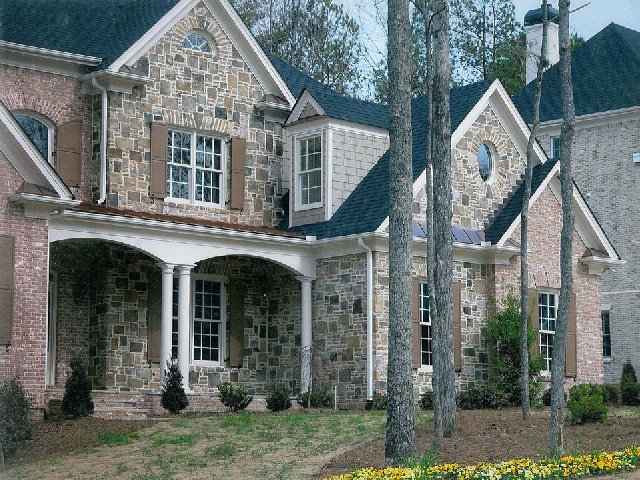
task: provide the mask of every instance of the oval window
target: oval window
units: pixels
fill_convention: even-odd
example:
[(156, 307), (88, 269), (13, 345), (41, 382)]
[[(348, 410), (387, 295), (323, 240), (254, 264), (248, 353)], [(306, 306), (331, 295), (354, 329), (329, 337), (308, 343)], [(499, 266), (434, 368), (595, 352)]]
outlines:
[(493, 166), (492, 155), (491, 149), (485, 144), (481, 144), (477, 155), (478, 167), (480, 175), (483, 181), (487, 182), (491, 176)]

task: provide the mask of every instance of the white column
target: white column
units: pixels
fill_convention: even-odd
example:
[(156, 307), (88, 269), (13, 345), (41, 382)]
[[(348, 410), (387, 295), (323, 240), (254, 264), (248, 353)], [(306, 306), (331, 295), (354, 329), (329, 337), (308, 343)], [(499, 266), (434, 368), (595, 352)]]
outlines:
[(301, 331), (301, 393), (308, 392), (311, 387), (311, 379), (312, 341), (312, 298), (311, 296), (312, 278), (306, 277), (300, 277), (301, 287), (302, 318)]
[(166, 365), (167, 360), (171, 357), (172, 349), (172, 327), (173, 293), (173, 282), (174, 264), (161, 263), (160, 266), (162, 273), (162, 296), (161, 317), (160, 340), (160, 367), (162, 380), (164, 380)]
[(178, 265), (179, 274), (178, 297), (178, 359), (179, 365), (183, 378), (183, 384), (185, 391), (189, 391), (189, 370), (190, 348), (190, 319), (191, 297), (191, 271), (194, 265)]

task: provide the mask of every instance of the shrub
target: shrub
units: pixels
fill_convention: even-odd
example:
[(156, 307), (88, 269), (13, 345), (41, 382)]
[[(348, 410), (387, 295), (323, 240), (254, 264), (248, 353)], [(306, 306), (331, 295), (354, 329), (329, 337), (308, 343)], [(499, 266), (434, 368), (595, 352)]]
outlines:
[(26, 394), (21, 384), (15, 380), (6, 383), (0, 387), (0, 446), (7, 457), (11, 456), (23, 442), (31, 438), (30, 412), (31, 400)]
[(91, 392), (92, 386), (87, 374), (86, 369), (82, 362), (78, 359), (74, 359), (70, 361), (71, 373), (65, 383), (65, 391), (61, 406), (63, 415), (69, 418), (78, 418), (90, 415), (94, 412), (94, 404), (91, 398)]
[(433, 410), (434, 408), (434, 396), (433, 391), (429, 390), (421, 394), (420, 399), (420, 405), (422, 409), (429, 410)]
[[(494, 314), (490, 320), (487, 329), (487, 341), (489, 357), (489, 380), (491, 388), (508, 405), (515, 406), (521, 404), (520, 353), (520, 302), (518, 298), (509, 292), (503, 309)], [(535, 404), (539, 395), (540, 385), (538, 375), (540, 368), (540, 355), (529, 355), (529, 388), (531, 404)], [(537, 335), (532, 328), (529, 320), (527, 343), (529, 350), (533, 344)]]
[(291, 407), (292, 403), (290, 399), (290, 391), (285, 388), (275, 388), (268, 393), (266, 397), (267, 408), (271, 411), (275, 412), (289, 409)]
[(590, 423), (601, 422), (605, 420), (609, 409), (604, 404), (604, 399), (603, 390), (600, 385), (588, 384), (574, 385), (569, 392), (569, 400), (567, 404), (569, 411), (569, 418), (572, 423)]
[(618, 386), (614, 385), (602, 385), (603, 400), (606, 405), (616, 405), (620, 403), (620, 390)]
[(220, 402), (233, 412), (237, 412), (245, 409), (253, 400), (253, 396), (249, 395), (245, 389), (241, 387), (234, 387), (230, 382), (225, 382), (218, 385)]
[(463, 410), (488, 409), (498, 409), (506, 405), (505, 398), (500, 393), (496, 392), (489, 388), (485, 387), (475, 387), (461, 392), (457, 396), (456, 400), (459, 407)]
[(309, 406), (313, 408), (325, 408), (333, 406), (333, 398), (331, 394), (328, 389), (315, 389), (310, 392), (306, 392), (299, 395), (298, 399), (298, 403), (304, 408), (308, 408)]
[(630, 361), (628, 360), (623, 367), (621, 379), (621, 386), (628, 384), (632, 384), (638, 382), (634, 368)]
[(167, 367), (163, 381), (161, 399), (161, 405), (167, 410), (175, 414), (186, 408), (189, 402), (182, 384), (183, 378), (178, 362), (174, 357), (167, 361)]
[[(543, 405), (548, 407), (551, 406), (551, 390), (550, 388), (546, 390), (545, 390), (541, 397)], [(564, 393), (564, 402), (566, 405), (567, 401), (567, 395), (565, 391)]]
[(622, 386), (621, 389), (622, 404), (628, 406), (640, 406), (640, 383), (630, 383)]
[(388, 397), (387, 393), (383, 392), (374, 392), (372, 399), (367, 401), (366, 406), (366, 410), (387, 410)]

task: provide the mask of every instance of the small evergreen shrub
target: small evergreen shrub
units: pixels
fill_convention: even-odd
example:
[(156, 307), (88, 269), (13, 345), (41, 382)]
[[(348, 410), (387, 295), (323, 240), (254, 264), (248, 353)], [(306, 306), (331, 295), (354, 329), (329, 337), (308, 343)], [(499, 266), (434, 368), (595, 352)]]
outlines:
[(569, 392), (569, 399), (567, 405), (569, 412), (569, 418), (571, 422), (579, 424), (601, 422), (607, 418), (608, 409), (604, 403), (604, 397), (603, 390), (600, 385), (588, 384), (574, 385)]
[(218, 385), (220, 402), (233, 412), (237, 412), (245, 409), (253, 400), (253, 396), (248, 394), (244, 388), (240, 387), (234, 387), (230, 382), (224, 382)]
[(457, 396), (456, 400), (459, 408), (463, 410), (490, 409), (498, 409), (507, 405), (504, 396), (486, 387), (476, 387), (460, 392)]
[(80, 360), (76, 358), (70, 361), (71, 373), (65, 383), (65, 390), (61, 408), (63, 415), (68, 418), (78, 418), (91, 415), (94, 411), (94, 404), (91, 398), (91, 392), (92, 386), (87, 374), (86, 368)]
[(290, 399), (290, 391), (285, 388), (275, 388), (269, 392), (266, 397), (267, 408), (271, 411), (277, 412), (289, 409), (291, 407), (292, 403)]
[(635, 370), (633, 366), (629, 360), (624, 364), (622, 372), (621, 380), (620, 385), (622, 386), (627, 384), (638, 383)]
[(187, 407), (189, 403), (188, 399), (182, 384), (183, 380), (183, 376), (180, 370), (177, 359), (173, 358), (167, 360), (167, 368), (165, 372), (165, 376), (163, 381), (161, 397), (161, 404), (165, 409), (174, 414), (178, 413)]
[(367, 401), (366, 406), (366, 410), (387, 410), (388, 397), (387, 393), (383, 392), (374, 392), (372, 399)]
[(310, 405), (311, 408), (329, 408), (333, 406), (333, 402), (334, 400), (332, 395), (328, 389), (323, 388), (321, 389), (315, 389), (310, 392), (306, 392), (299, 395), (298, 399), (298, 403), (304, 408), (306, 408)]
[(620, 389), (615, 385), (606, 384), (601, 386), (603, 394), (603, 400), (606, 405), (618, 405), (620, 402)]
[(31, 438), (30, 410), (31, 404), (31, 400), (26, 394), (21, 384), (15, 380), (0, 386), (0, 446), (7, 457), (11, 456), (18, 448), (22, 443)]
[(422, 409), (429, 410), (433, 410), (434, 408), (434, 396), (433, 391), (427, 391), (420, 395), (420, 405)]
[[(551, 390), (550, 388), (546, 390), (545, 390), (543, 394), (542, 395), (542, 402), (544, 406), (550, 407), (551, 405)], [(565, 391), (564, 393), (564, 402), (566, 405), (567, 399), (567, 395)]]
[(622, 404), (628, 406), (640, 406), (640, 383), (630, 383), (622, 386), (621, 389)]

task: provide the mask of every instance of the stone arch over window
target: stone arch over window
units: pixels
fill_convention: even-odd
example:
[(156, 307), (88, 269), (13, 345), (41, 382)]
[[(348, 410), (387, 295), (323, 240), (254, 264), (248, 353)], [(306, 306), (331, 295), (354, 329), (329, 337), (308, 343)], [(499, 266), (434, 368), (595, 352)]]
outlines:
[(192, 30), (187, 32), (182, 41), (182, 46), (186, 49), (197, 52), (215, 54), (216, 53), (215, 44), (209, 35), (199, 30)]
[(54, 155), (55, 127), (53, 122), (48, 118), (36, 112), (29, 110), (16, 110), (12, 112), (17, 122), (39, 152), (50, 164), (54, 164)]

